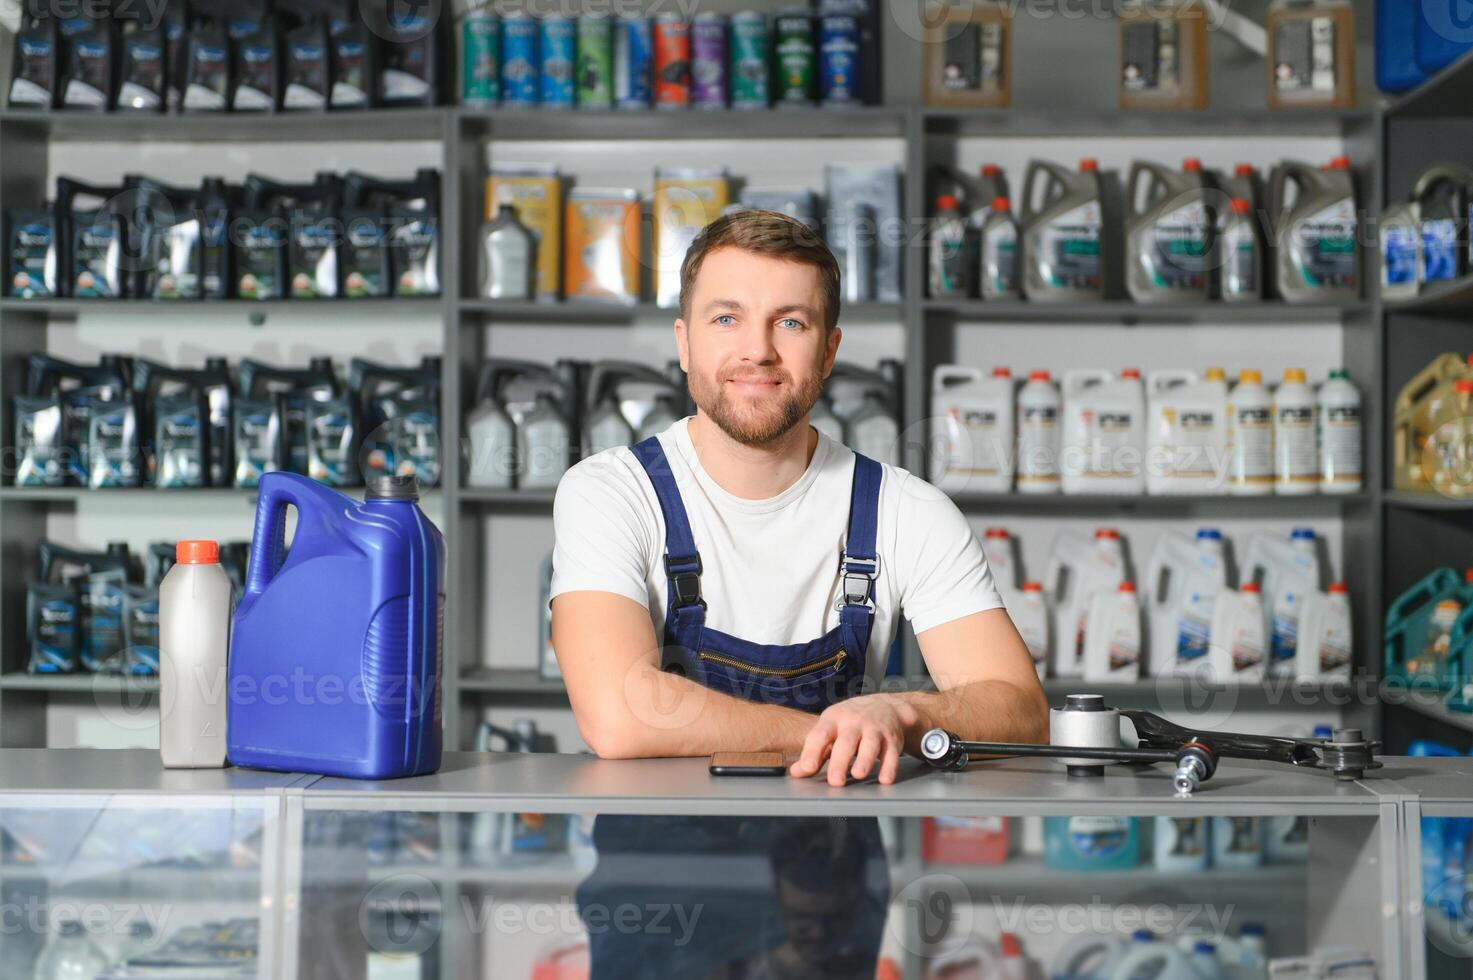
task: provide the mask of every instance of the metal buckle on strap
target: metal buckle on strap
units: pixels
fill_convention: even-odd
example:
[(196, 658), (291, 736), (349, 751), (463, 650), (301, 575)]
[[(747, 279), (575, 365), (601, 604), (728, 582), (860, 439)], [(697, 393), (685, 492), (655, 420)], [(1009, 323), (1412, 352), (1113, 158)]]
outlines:
[(840, 562), (840, 570), (842, 578), (842, 586), (839, 600), (835, 604), (836, 611), (846, 605), (861, 605), (873, 610), (875, 605), (871, 595), (873, 583), (877, 580), (879, 567), (879, 558), (867, 559), (854, 558), (842, 552)]
[[(668, 553), (663, 558), (667, 578), (672, 582), (674, 594), (674, 608), (678, 609), (698, 605), (705, 605), (700, 593), (700, 577), (703, 567), (699, 554), (691, 556), (681, 556), (672, 558)], [(695, 569), (672, 570), (672, 563), (683, 565), (695, 562)]]

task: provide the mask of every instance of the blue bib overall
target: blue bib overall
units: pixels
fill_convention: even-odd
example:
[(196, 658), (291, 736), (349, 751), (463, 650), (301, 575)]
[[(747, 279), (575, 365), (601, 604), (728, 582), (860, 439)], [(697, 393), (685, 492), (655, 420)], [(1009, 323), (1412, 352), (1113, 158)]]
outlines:
[[(876, 819), (870, 818), (602, 815), (595, 820), (593, 838), (599, 856), (597, 867), (578, 888), (578, 905), (589, 933), (593, 980), (634, 977), (716, 976), (723, 967), (738, 975), (783, 945), (790, 956), (795, 946), (825, 964), (810, 976), (873, 976), (890, 892), (888, 869)], [(839, 623), (817, 639), (791, 645), (759, 644), (708, 627), (700, 581), (702, 563), (670, 464), (656, 437), (631, 447), (655, 489), (664, 520), (667, 599), (661, 668), (732, 696), (816, 713), (861, 690), (874, 618), (874, 589), (879, 566), (876, 543), (882, 465), (856, 453), (847, 533), (840, 563)], [(703, 912), (693, 938), (675, 943), (669, 935), (594, 929), (611, 908), (629, 904), (699, 908)], [(750, 865), (759, 884), (745, 892), (723, 887), (703, 870), (712, 858)], [(834, 900), (836, 912), (815, 914), (813, 899), (793, 905), (790, 897), (817, 891)]]

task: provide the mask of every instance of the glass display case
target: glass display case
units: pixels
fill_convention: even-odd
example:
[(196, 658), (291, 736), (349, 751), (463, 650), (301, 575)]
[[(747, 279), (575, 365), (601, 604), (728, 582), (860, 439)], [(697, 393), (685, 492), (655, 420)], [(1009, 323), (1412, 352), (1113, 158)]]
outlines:
[[(1167, 770), (1111, 767), (1102, 778), (1071, 778), (1048, 760), (999, 760), (944, 774), (907, 759), (896, 785), (858, 784), (838, 789), (810, 780), (711, 777), (703, 759), (615, 761), (557, 754), (448, 754), (439, 774), (407, 780), (368, 782), (236, 770), (163, 771), (151, 752), (9, 750), (0, 754), (0, 910), (0, 977), (90, 976), (99, 978), (231, 976), (369, 980), (490, 977), (565, 980), (589, 976), (592, 957), (616, 976), (721, 978), (1108, 975), (1128, 961), (1146, 972), (1213, 960), (1260, 975), (1270, 957), (1336, 956), (1346, 977), (1358, 958), (1370, 959), (1380, 977), (1419, 976), (1426, 962), (1417, 875), (1420, 835), (1403, 832), (1411, 816), (1473, 816), (1473, 784), (1431, 780), (1425, 759), (1388, 759), (1386, 768), (1359, 782), (1265, 764), (1228, 762), (1190, 799), (1175, 798)], [(54, 973), (58, 959), (94, 972)]]

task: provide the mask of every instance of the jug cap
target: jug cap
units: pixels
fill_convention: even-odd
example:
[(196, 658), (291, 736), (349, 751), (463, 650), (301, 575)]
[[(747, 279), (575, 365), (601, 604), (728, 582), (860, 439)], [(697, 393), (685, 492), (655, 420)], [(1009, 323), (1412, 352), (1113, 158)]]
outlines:
[(1079, 166), (1080, 172), (1097, 172), (1099, 167), (1097, 159), (1090, 157), (1080, 159)]
[(1261, 587), (1259, 583), (1255, 582), (1248, 582), (1243, 584), (1239, 591), (1244, 593), (1253, 594), (1261, 594)]
[(1349, 156), (1341, 155), (1331, 159), (1327, 169), (1333, 171), (1346, 171), (1350, 169), (1351, 165)]
[(1139, 369), (1135, 368), (1125, 368), (1121, 370), (1121, 378), (1127, 380), (1139, 380), (1141, 375)]
[(1236, 177), (1252, 177), (1255, 173), (1255, 169), (1253, 165), (1248, 163), (1239, 163), (1235, 165), (1234, 172)]
[[(1043, 593), (1043, 583), (1036, 581), (1028, 581), (1023, 583), (1022, 590), (1026, 593)], [(1473, 569), (1470, 569), (1470, 574), (1473, 574)]]
[(1036, 382), (1047, 382), (1051, 381), (1051, 376), (1049, 371), (1045, 370), (1032, 370), (1029, 374), (1029, 380)]
[(1204, 373), (1204, 379), (1211, 381), (1220, 381), (1225, 380), (1225, 374), (1224, 369), (1217, 367), (1208, 367)]
[(936, 206), (938, 210), (953, 210), (957, 208), (958, 204), (958, 200), (955, 195), (947, 194), (940, 194), (936, 199)]
[(996, 366), (992, 372), (992, 377), (997, 378), (1010, 378), (1012, 377), (1010, 368), (1003, 366)]
[(412, 475), (394, 475), (380, 474), (369, 478), (366, 485), (365, 500), (400, 500), (417, 501), (420, 497), (416, 478)]
[(986, 529), (984, 533), (985, 537), (993, 539), (1004, 538), (1009, 538), (1009, 533), (1006, 528), (994, 526)]
[(1465, 582), (1468, 583), (1473, 584), (1473, 568), (1465, 569)]
[(1251, 213), (1252, 207), (1252, 201), (1246, 198), (1233, 198), (1230, 203), (1230, 208), (1233, 213), (1238, 214), (1246, 214)]
[(1183, 171), (1189, 173), (1202, 171), (1202, 163), (1199, 157), (1188, 157), (1184, 159), (1182, 166)]
[(1473, 394), (1473, 380), (1467, 379), (1460, 379), (1455, 382), (1455, 393), (1460, 395), (1465, 394)]
[(1003, 196), (998, 196), (993, 199), (991, 203), (991, 207), (994, 211), (1006, 213), (1011, 211), (1010, 198)]
[(985, 177), (995, 177), (1000, 176), (1002, 172), (1000, 166), (996, 164), (984, 164), (981, 168), (981, 175)]
[(1132, 581), (1127, 580), (1121, 582), (1118, 587), (1118, 593), (1131, 594), (1136, 593), (1136, 584)]
[(1301, 368), (1289, 368), (1285, 370), (1283, 378), (1285, 382), (1292, 383), (1305, 383), (1307, 376), (1305, 370)]
[(176, 545), (176, 562), (180, 564), (219, 564), (219, 550), (218, 543), (213, 540), (199, 540), (192, 539), (178, 541)]
[(1328, 588), (1328, 594), (1348, 594), (1348, 584), (1344, 582), (1331, 582)]
[(1004, 957), (1018, 957), (1023, 955), (1021, 943), (1019, 938), (1016, 934), (1009, 932), (1004, 932), (999, 935), (1001, 952)]
[(1262, 375), (1260, 370), (1256, 369), (1244, 369), (1240, 372), (1239, 379), (1239, 383), (1245, 383), (1258, 384), (1262, 382)]

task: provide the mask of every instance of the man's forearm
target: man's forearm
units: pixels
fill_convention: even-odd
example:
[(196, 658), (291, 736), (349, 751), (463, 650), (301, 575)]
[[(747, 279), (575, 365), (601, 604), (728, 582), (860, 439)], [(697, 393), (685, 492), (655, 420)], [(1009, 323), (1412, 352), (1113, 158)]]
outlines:
[(798, 753), (817, 716), (794, 708), (742, 699), (706, 688), (687, 678), (647, 666), (625, 686), (626, 707), (615, 744), (599, 754), (622, 757), (700, 756), (719, 751), (780, 751), (790, 755)]
[(944, 691), (896, 693), (890, 696), (901, 700), (916, 711), (917, 723), (908, 727), (906, 735), (906, 752), (919, 756), (920, 735), (932, 728), (945, 728), (968, 740), (1009, 742), (1046, 743), (1048, 739), (1048, 706), (1040, 687), (1035, 686), (1030, 690), (1006, 681), (984, 680), (961, 685)]

